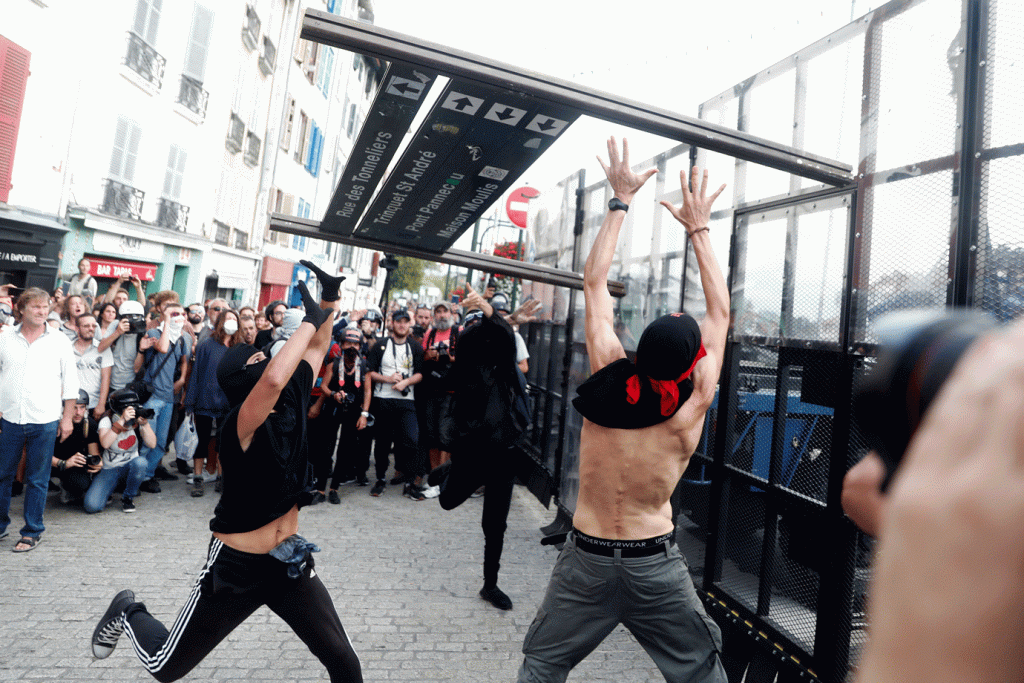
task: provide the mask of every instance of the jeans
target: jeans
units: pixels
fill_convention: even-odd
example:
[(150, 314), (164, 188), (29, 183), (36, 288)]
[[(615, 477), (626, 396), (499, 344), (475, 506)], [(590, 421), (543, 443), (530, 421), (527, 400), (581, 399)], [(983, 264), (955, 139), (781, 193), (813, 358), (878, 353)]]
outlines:
[(138, 495), (140, 485), (146, 478), (147, 460), (139, 455), (126, 464), (116, 467), (105, 467), (95, 474), (91, 485), (85, 494), (83, 506), (87, 513), (94, 513), (101, 512), (105, 507), (107, 499), (121, 480), (126, 479), (124, 494), (125, 498), (133, 498)]
[(144, 407), (152, 409), (156, 412), (150, 422), (156, 436), (156, 444), (155, 448), (149, 448), (143, 444), (140, 448), (140, 454), (148, 463), (145, 479), (151, 479), (155, 476), (155, 472), (165, 453), (166, 444), (173, 411), (173, 403), (153, 396), (145, 403)]
[(0, 418), (0, 488), (0, 533), (5, 532), (11, 521), (9, 516), (11, 497), (11, 486), (19, 464), (23, 447), (27, 448), (25, 483), (24, 518), (25, 524), (20, 533), (24, 537), (38, 538), (44, 532), (43, 516), (48, 488), (53, 452), (58, 430), (58, 421), (40, 424), (16, 424)]

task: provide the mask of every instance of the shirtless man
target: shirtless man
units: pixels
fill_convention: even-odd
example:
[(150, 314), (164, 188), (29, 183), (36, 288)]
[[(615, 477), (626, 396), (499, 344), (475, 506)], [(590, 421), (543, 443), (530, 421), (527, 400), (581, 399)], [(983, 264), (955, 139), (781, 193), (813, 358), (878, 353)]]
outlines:
[(578, 501), (570, 534), (557, 561), (545, 597), (523, 644), (525, 658), (518, 677), (521, 682), (564, 681), (571, 669), (597, 647), (619, 622), (625, 625), (647, 651), (668, 681), (727, 681), (719, 656), (722, 635), (699, 601), (680, 551), (673, 543), (674, 522), (669, 499), (697, 445), (720, 374), (730, 313), (727, 284), (713, 255), (707, 227), (712, 204), (724, 187), (707, 197), (708, 176), (693, 169), (691, 193), (684, 171), (680, 175), (684, 202), (681, 208), (661, 202), (685, 228), (696, 254), (708, 310), (701, 324), (682, 312), (661, 317), (648, 326), (637, 345), (636, 365), (629, 361), (614, 330), (613, 302), (607, 288), (607, 278), (627, 208), (654, 169), (636, 175), (630, 168), (626, 140), (620, 154), (614, 137), (608, 141), (609, 165), (601, 162), (615, 195), (586, 263), (584, 277), (586, 342), (592, 377), (579, 388), (574, 404), (585, 417), (581, 436)]
[(147, 671), (159, 681), (174, 681), (186, 675), (228, 634), (264, 603), (287, 622), (327, 669), (332, 682), (362, 681), (360, 664), (327, 591), (316, 572), (311, 554), (320, 549), (297, 534), (299, 508), (312, 500), (312, 482), (306, 479), (308, 457), (306, 420), (312, 386), (331, 340), (333, 311), (342, 277), (329, 277), (309, 262), (302, 262), (319, 275), (323, 289), (319, 307), (302, 283), (298, 284), (307, 313), (299, 327), (270, 361), (252, 346), (241, 344), (231, 347), (218, 366), (217, 379), (233, 408), (223, 422), (220, 458), (223, 468), (223, 493), (210, 524), (212, 534), (207, 561), (171, 631), (153, 617), (128, 589), (117, 594), (92, 635), (93, 656), (103, 659), (111, 654), (122, 632), (128, 636)]

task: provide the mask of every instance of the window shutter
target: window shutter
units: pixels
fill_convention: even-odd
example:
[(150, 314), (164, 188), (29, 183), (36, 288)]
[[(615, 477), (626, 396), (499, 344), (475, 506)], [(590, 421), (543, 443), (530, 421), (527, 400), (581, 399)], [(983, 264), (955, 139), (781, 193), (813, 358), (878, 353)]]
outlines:
[(126, 151), (123, 177), (130, 185), (134, 180), (134, 175), (141, 136), (141, 126), (130, 120), (128, 132), (128, 142)]
[(186, 52), (183, 74), (195, 80), (200, 84), (204, 82), (205, 72), (209, 51), (209, 47), (212, 34), (214, 15), (213, 11), (197, 2), (194, 6), (193, 17)]
[(333, 69), (334, 61), (334, 50), (330, 47), (326, 47), (326, 55), (321, 65), (320, 82), (320, 88), (325, 98), (329, 96), (331, 77), (331, 73)]
[(323, 135), (323, 131), (320, 131), (317, 147), (315, 153), (315, 159), (312, 171), (314, 178), (318, 176), (321, 168), (323, 148), (324, 148), (325, 136)]
[(172, 144), (169, 150), (169, 154), (163, 189), (163, 193), (164, 197), (176, 201), (180, 200), (182, 187), (186, 156), (186, 150), (176, 145)]
[(286, 193), (283, 200), (281, 213), (288, 215), (293, 215), (294, 207), (294, 201), (295, 199), (294, 195), (288, 194)]
[(0, 36), (0, 202), (7, 202), (12, 184), (14, 158), (29, 70), (30, 53), (14, 43)]
[(289, 103), (284, 127), (283, 127), (280, 148), (287, 152), (289, 148), (292, 134), (292, 130), (295, 114), (295, 98), (289, 98)]
[(133, 31), (149, 45), (155, 48), (162, 4), (162, 0), (137, 0), (136, 12), (133, 23)]
[(119, 116), (115, 132), (109, 174), (115, 179), (123, 181), (127, 184), (131, 184), (134, 179), (134, 174), (141, 134), (141, 129), (135, 122)]

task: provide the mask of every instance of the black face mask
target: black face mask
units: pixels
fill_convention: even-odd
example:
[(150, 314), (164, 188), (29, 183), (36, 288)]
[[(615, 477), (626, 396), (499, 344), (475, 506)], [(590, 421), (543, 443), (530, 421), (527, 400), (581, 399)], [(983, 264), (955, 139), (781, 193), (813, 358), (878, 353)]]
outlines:
[(358, 349), (354, 348), (346, 348), (343, 352), (345, 358), (349, 360), (354, 359), (358, 354)]

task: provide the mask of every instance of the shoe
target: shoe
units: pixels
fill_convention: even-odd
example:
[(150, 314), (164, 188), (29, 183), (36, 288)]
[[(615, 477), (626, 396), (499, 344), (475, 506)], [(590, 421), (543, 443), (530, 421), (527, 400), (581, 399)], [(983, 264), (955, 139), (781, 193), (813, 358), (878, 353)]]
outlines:
[(126, 513), (133, 513), (136, 511), (136, 507), (133, 501), (133, 499), (126, 496), (122, 497), (122, 511)]
[(135, 597), (133, 592), (129, 590), (123, 590), (115, 595), (111, 603), (94, 630), (91, 641), (93, 656), (98, 659), (105, 659), (112, 653), (124, 629), (124, 612), (131, 605), (135, 603)]
[(378, 479), (370, 491), (370, 495), (375, 497), (379, 497), (385, 492), (386, 486), (386, 482), (382, 479)]
[(175, 463), (177, 468), (178, 472), (183, 475), (191, 475), (194, 471), (192, 466), (186, 460), (180, 459), (176, 459)]
[(223, 493), (223, 478), (219, 475), (216, 480), (214, 485), (214, 489), (216, 493)]
[(193, 478), (192, 489), (190, 493), (191, 497), (202, 497), (204, 494), (204, 481), (202, 477)]
[(422, 488), (411, 482), (407, 482), (403, 488), (403, 496), (411, 499), (415, 501), (422, 501), (426, 499)]
[(404, 474), (395, 472), (396, 473), (389, 482), (390, 485), (394, 485), (401, 484), (405, 483)]
[(347, 485), (352, 484), (356, 482), (356, 477), (353, 475), (347, 475), (345, 479), (337, 484), (340, 485)]
[(425, 498), (430, 499), (437, 498), (440, 494), (440, 487), (435, 485), (436, 486), (429, 486), (422, 489), (423, 494)]
[(328, 501), (332, 504), (340, 504), (340, 496), (336, 490), (331, 490), (328, 494)]
[(143, 481), (140, 485), (139, 490), (142, 492), (154, 493), (155, 494), (161, 492), (161, 487), (158, 481), (154, 478)]
[(320, 492), (316, 492), (313, 497), (313, 500), (311, 501), (311, 505), (319, 504), (325, 502), (327, 498), (326, 498), (325, 494)]
[(357, 476), (356, 482), (359, 487), (364, 487), (369, 485), (369, 478), (365, 474)]
[(514, 607), (511, 599), (495, 585), (489, 587), (485, 585), (479, 593), (480, 597), (487, 601), (497, 608), (503, 610), (510, 610)]
[(163, 465), (159, 465), (155, 471), (155, 478), (162, 481), (174, 481), (178, 480), (178, 476), (170, 473)]
[(472, 498), (477, 498), (482, 497), (485, 493), (485, 486), (481, 486), (469, 496)]
[(70, 503), (72, 499), (71, 493), (62, 487), (60, 491), (59, 497), (60, 503), (66, 505)]

